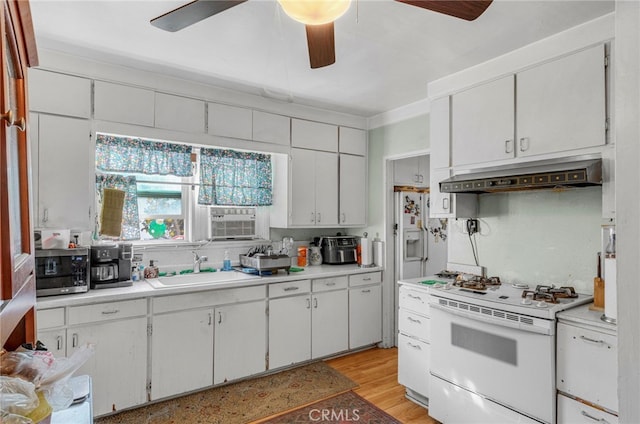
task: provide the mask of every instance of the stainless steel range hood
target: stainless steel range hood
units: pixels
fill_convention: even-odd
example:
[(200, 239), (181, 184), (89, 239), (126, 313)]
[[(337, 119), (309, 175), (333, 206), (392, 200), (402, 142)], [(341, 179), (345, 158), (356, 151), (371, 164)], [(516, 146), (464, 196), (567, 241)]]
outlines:
[(484, 193), (539, 189), (549, 189), (567, 187), (580, 187), (602, 184), (602, 163), (601, 159), (586, 160), (538, 165), (532, 165), (507, 168), (500, 168), (491, 171), (483, 172), (460, 174), (440, 182), (440, 191), (448, 193)]

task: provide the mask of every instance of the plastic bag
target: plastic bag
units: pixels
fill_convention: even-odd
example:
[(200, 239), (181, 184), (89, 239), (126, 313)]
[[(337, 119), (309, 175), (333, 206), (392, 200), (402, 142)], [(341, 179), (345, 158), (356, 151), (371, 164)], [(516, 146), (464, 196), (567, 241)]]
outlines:
[(34, 384), (20, 378), (14, 377), (0, 376), (0, 409), (11, 414), (23, 415), (27, 415), (34, 410), (38, 406), (39, 402), (36, 392), (36, 388)]
[(4, 424), (33, 424), (33, 420), (23, 416), (9, 413), (0, 409), (0, 422)]

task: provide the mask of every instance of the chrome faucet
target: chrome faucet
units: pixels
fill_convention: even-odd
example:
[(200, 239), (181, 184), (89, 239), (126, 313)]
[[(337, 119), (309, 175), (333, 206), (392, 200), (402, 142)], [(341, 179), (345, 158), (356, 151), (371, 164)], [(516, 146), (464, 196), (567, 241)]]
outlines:
[(208, 257), (206, 256), (200, 256), (196, 253), (198, 252), (193, 251), (194, 256), (193, 273), (199, 273), (201, 268), (201, 263), (204, 262), (208, 261)]

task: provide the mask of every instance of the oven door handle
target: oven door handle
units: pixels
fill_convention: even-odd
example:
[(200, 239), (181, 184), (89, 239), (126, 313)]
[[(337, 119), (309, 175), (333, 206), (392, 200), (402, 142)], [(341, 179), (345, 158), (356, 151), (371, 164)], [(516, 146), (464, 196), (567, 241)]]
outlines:
[(541, 334), (544, 335), (553, 335), (553, 330), (534, 326), (535, 325), (528, 326), (519, 322), (515, 322), (508, 319), (495, 318), (480, 314), (472, 313), (440, 305), (439, 303), (431, 302), (429, 304), (430, 308), (434, 308), (450, 314), (466, 318), (474, 321), (478, 321), (501, 327), (506, 327), (518, 330)]

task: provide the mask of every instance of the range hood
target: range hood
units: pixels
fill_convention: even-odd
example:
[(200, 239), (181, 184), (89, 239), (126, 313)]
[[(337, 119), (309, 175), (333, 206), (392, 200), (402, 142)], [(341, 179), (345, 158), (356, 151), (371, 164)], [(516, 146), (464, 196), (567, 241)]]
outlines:
[(602, 163), (601, 159), (588, 160), (548, 164), (531, 166), (531, 165), (508, 168), (500, 168), (491, 171), (461, 174), (454, 176), (439, 183), (441, 192), (450, 193), (484, 193), (539, 189), (548, 189), (568, 187), (582, 187), (602, 184)]

